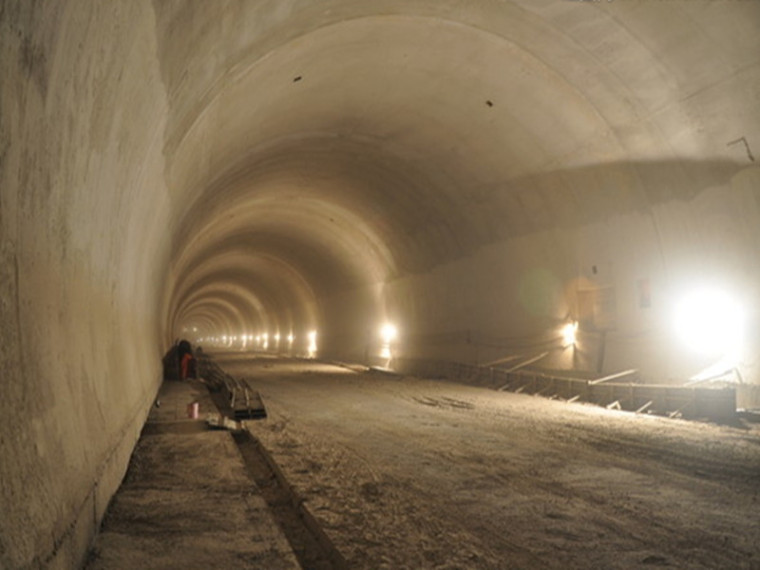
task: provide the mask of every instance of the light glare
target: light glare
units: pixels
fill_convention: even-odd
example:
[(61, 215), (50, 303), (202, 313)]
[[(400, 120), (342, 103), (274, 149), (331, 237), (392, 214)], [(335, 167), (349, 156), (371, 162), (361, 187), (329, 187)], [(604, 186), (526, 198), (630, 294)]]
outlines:
[(316, 331), (312, 331), (308, 333), (309, 346), (308, 344), (308, 354), (309, 358), (313, 358), (315, 355), (317, 350), (317, 346), (316, 341), (317, 335)]
[(743, 313), (738, 303), (723, 291), (704, 289), (693, 292), (684, 297), (676, 307), (675, 326), (678, 336), (685, 345), (693, 350), (704, 354), (736, 357), (740, 354), (743, 337)]
[(390, 323), (386, 323), (381, 327), (380, 332), (381, 337), (384, 343), (389, 344), (397, 337), (397, 329), (394, 325)]
[(564, 346), (572, 346), (576, 344), (576, 335), (578, 328), (578, 322), (567, 323), (561, 330)]

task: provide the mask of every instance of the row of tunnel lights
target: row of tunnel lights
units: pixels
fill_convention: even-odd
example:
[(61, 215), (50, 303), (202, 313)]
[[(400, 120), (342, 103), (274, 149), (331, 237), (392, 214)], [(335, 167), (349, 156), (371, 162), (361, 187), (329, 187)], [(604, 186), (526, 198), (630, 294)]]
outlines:
[[(258, 334), (228, 335), (212, 336), (201, 338), (199, 342), (207, 342), (231, 346), (239, 344), (244, 348), (255, 345), (255, 346), (264, 350), (268, 350), (270, 343), (270, 337), (268, 333)], [(307, 351), (310, 357), (315, 356), (317, 349), (317, 331), (311, 331), (307, 334), (308, 344)], [(278, 332), (271, 336), (274, 346), (278, 348), (283, 339)], [(291, 333), (284, 338), (287, 342), (289, 348), (291, 349), (296, 339), (295, 334)]]
[[(216, 344), (223, 344), (229, 346), (239, 344), (244, 348), (255, 345), (263, 350), (269, 350), (270, 344), (270, 335), (265, 333), (255, 335), (253, 334), (212, 336), (201, 338), (199, 342), (208, 342)], [(391, 345), (398, 336), (398, 331), (395, 325), (386, 322), (379, 330), (382, 343), (380, 357), (388, 359), (392, 358)], [(317, 331), (313, 330), (307, 333), (307, 354), (311, 358), (317, 355)], [(282, 337), (278, 332), (271, 336), (275, 348), (279, 348)], [(285, 337), (290, 351), (296, 339), (294, 333), (290, 333)]]
[[(726, 365), (735, 366), (740, 361), (743, 342), (744, 309), (725, 292), (702, 288), (682, 297), (674, 311), (674, 329), (683, 344), (694, 351), (719, 357)], [(270, 345), (270, 335), (266, 333), (231, 336), (207, 337), (203, 341), (230, 346), (239, 343), (245, 348), (253, 345), (267, 351)], [(378, 330), (381, 341), (380, 357), (390, 362), (392, 358), (392, 348), (398, 336), (398, 329), (394, 324), (386, 322)], [(576, 347), (579, 323), (573, 320), (562, 325), (560, 331), (563, 348)], [(317, 352), (317, 331), (313, 330), (307, 333), (307, 353), (309, 357), (315, 357)], [(291, 351), (296, 338), (291, 332), (285, 338)], [(271, 336), (276, 348), (280, 347), (281, 336), (278, 332)]]

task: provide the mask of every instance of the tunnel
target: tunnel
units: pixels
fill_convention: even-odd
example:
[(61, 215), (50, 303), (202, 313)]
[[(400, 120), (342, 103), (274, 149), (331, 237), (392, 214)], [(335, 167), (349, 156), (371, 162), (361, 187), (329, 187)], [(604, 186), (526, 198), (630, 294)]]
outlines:
[[(419, 362), (460, 363), (471, 366), (539, 356), (544, 369), (601, 376), (635, 368), (644, 383), (677, 386), (716, 366), (732, 371), (739, 407), (760, 408), (760, 2), (736, 0), (492, 1), (300, 0), (105, 2), (3, 0), (0, 4), (0, 356), (3, 392), (0, 398), (0, 566), (6, 568), (73, 567), (80, 563), (121, 479), (162, 380), (161, 357), (180, 337), (209, 349), (248, 350), (401, 369)], [(689, 333), (706, 326), (711, 336), (684, 341), (676, 334), (679, 306)]]

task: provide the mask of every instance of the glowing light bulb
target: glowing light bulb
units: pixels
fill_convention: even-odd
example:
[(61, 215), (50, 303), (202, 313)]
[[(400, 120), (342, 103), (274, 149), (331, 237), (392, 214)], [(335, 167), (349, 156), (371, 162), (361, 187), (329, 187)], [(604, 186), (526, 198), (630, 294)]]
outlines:
[(389, 344), (396, 339), (398, 332), (394, 324), (386, 323), (381, 327), (380, 332), (381, 337), (384, 343)]
[(565, 347), (570, 346), (574, 346), (576, 342), (576, 335), (578, 328), (578, 322), (567, 323), (562, 329), (561, 332), (563, 340), (563, 344)]
[(675, 313), (675, 330), (682, 343), (694, 351), (713, 356), (729, 356), (735, 359), (739, 359), (743, 342), (744, 314), (739, 304), (724, 291), (708, 289), (698, 289), (684, 296), (678, 304)]
[(308, 336), (309, 344), (307, 349), (309, 358), (313, 358), (315, 356), (317, 349), (316, 339), (317, 339), (317, 331), (309, 331)]

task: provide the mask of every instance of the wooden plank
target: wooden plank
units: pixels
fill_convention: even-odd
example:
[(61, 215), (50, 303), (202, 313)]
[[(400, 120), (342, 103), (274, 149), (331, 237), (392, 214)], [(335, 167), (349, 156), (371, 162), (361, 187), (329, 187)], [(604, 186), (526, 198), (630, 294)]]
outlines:
[(496, 365), (515, 360), (524, 357), (524, 355), (512, 355), (502, 358), (486, 363), (480, 366), (487, 367), (492, 367)]
[(638, 373), (638, 369), (631, 369), (621, 372), (617, 373), (597, 379), (589, 381), (589, 385), (594, 385), (609, 381), (614, 380), (632, 375)]
[(738, 372), (737, 368), (733, 367), (722, 371), (718, 373), (712, 374), (705, 377), (700, 377), (698, 376), (694, 377), (684, 384), (685, 387), (690, 387), (698, 384), (715, 380), (728, 376), (730, 374), (737, 374)]
[(506, 370), (505, 372), (510, 373), (514, 372), (518, 370), (536, 362), (542, 359), (547, 356), (550, 352), (544, 352), (523, 362), (513, 367)]
[[(509, 374), (515, 372), (521, 368), (525, 367), (542, 359), (547, 356), (550, 352), (544, 352), (523, 362), (509, 369), (503, 371), (503, 373)], [(499, 391), (502, 391), (506, 389), (510, 386), (511, 382), (510, 382), (498, 388)]]

